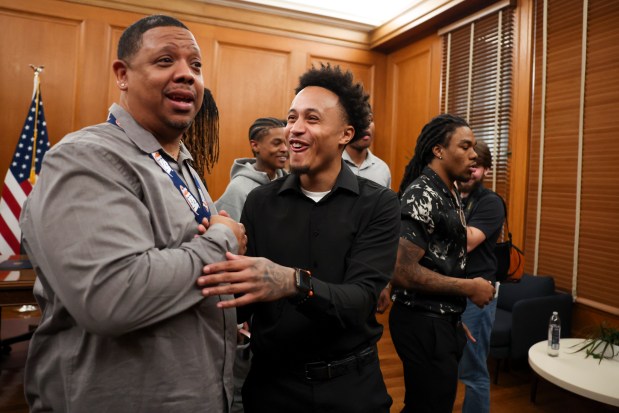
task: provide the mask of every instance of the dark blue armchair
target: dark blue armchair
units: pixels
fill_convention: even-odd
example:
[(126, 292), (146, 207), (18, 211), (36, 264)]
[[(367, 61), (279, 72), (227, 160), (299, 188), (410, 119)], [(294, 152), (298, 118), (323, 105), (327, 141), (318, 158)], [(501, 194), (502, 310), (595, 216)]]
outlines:
[(525, 274), (518, 283), (505, 283), (500, 286), (495, 320), (491, 334), (489, 354), (496, 360), (494, 383), (497, 384), (500, 365), (502, 360), (521, 360), (527, 358), (529, 348), (534, 344), (547, 338), (548, 321), (553, 311), (557, 311), (561, 320), (561, 337), (569, 337), (571, 333), (571, 327), (573, 299), (571, 294), (556, 292), (553, 278), (546, 276), (536, 276)]

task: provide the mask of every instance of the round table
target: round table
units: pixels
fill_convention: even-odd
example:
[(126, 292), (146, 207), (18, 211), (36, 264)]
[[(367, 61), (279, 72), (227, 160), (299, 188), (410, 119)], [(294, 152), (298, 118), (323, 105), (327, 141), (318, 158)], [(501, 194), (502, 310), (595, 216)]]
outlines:
[[(615, 406), (619, 406), (619, 358), (599, 360), (592, 357), (586, 358), (585, 351), (574, 353), (580, 346), (571, 347), (584, 342), (583, 338), (562, 338), (560, 344), (560, 351), (558, 357), (552, 357), (547, 354), (547, 341), (538, 342), (529, 349), (529, 363), (532, 369), (541, 377), (548, 381), (576, 394), (601, 402)], [(532, 389), (532, 400), (534, 400), (534, 389)]]

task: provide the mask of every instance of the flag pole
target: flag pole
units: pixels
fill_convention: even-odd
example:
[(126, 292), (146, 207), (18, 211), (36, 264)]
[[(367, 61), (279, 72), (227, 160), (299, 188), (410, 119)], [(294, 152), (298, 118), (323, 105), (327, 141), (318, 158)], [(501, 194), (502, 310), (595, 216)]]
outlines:
[(38, 134), (38, 122), (39, 110), (40, 88), (40, 81), (39, 74), (43, 71), (44, 67), (43, 65), (37, 66), (30, 64), (29, 66), (33, 69), (34, 73), (34, 84), (36, 104), (35, 110), (34, 131), (33, 135), (34, 139), (33, 144), (31, 168), (29, 180), (33, 186), (36, 181), (36, 150)]

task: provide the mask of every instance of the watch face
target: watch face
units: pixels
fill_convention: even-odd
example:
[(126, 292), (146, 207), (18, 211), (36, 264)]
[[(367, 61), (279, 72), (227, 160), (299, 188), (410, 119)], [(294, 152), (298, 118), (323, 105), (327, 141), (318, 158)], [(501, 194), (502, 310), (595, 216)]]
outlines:
[(310, 272), (302, 269), (296, 269), (295, 276), (296, 280), (296, 286), (299, 291), (306, 294), (312, 290), (311, 277)]

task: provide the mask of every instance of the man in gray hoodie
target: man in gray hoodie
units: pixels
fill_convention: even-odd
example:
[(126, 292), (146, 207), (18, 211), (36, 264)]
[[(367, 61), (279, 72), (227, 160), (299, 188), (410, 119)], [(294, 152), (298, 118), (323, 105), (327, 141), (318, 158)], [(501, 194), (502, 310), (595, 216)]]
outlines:
[(240, 158), (235, 160), (231, 168), (230, 181), (224, 193), (215, 203), (218, 210), (224, 210), (235, 220), (240, 220), (241, 213), (248, 194), (255, 188), (287, 174), (284, 168), (289, 155), (288, 148), (284, 134), (285, 123), (279, 119), (269, 117), (256, 119), (249, 129), (249, 139), (254, 158)]

